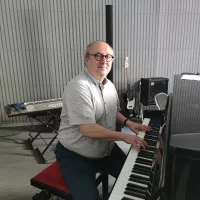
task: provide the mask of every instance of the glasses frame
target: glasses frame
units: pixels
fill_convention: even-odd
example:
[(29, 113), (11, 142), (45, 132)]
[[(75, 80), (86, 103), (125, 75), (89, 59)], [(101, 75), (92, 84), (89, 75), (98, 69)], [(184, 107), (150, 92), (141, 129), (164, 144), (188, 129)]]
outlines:
[[(105, 54), (98, 53), (94, 54), (86, 53), (86, 55), (94, 56), (97, 61), (101, 61), (105, 56), (105, 58), (107, 62), (112, 62), (110, 61), (114, 60), (115, 57), (113, 55), (109, 54), (103, 55)], [(96, 58), (97, 55), (101, 55), (102, 57), (100, 60)], [(106, 56), (109, 56), (107, 55), (111, 56), (111, 59), (109, 60), (107, 60)]]

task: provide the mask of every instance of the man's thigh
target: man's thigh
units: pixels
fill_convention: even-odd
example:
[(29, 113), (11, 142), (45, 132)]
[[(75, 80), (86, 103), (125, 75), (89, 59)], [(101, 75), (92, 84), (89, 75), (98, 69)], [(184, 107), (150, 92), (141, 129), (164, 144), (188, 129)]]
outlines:
[(115, 145), (110, 155), (102, 159), (101, 159), (100, 163), (101, 162), (99, 166), (101, 167), (101, 170), (103, 170), (109, 174), (116, 178), (118, 177), (120, 173), (126, 159), (126, 155), (125, 154), (119, 146), (115, 143)]
[(99, 200), (99, 194), (98, 190), (96, 186), (95, 179), (96, 171), (89, 160), (70, 151), (65, 149), (64, 147), (60, 147), (56, 149), (56, 157), (67, 184), (69, 188), (70, 192), (75, 200), (81, 200), (85, 199), (90, 200)]

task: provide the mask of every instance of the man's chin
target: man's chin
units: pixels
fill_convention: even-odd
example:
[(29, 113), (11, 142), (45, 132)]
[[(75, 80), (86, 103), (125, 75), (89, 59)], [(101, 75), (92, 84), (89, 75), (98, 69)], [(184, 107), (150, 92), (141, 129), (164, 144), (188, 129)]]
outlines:
[(106, 71), (101, 71), (101, 75), (106, 77), (108, 73), (107, 69)]

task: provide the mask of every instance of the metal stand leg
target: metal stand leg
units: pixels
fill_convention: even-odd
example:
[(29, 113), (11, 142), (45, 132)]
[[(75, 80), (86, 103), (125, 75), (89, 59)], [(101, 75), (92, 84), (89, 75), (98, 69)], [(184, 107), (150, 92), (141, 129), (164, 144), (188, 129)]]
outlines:
[(28, 138), (29, 139), (25, 141), (24, 148), (27, 150), (33, 150), (33, 146), (32, 143), (34, 142), (44, 129), (45, 128), (50, 126), (48, 125), (52, 120), (53, 122), (53, 118), (51, 116), (51, 120), (50, 118), (46, 123), (42, 122), (39, 118), (35, 117), (32, 117), (35, 119), (40, 122), (40, 123), (44, 125), (44, 127), (43, 127), (38, 131), (37, 132), (37, 133), (32, 139)]
[[(54, 123), (56, 121), (60, 121), (60, 118), (53, 113), (52, 112), (48, 112), (48, 114), (52, 117), (46, 122), (41, 121), (38, 117), (32, 117), (35, 119), (40, 122), (40, 123), (44, 125), (37, 133), (35, 137), (32, 140), (28, 139), (27, 147), (31, 149), (32, 150), (33, 150), (34, 157), (36, 158), (37, 163), (42, 164), (46, 163), (46, 161), (43, 155), (44, 155), (44, 154), (47, 150), (57, 137), (57, 130), (53, 128), (50, 124), (54, 119)], [(51, 129), (55, 134), (55, 135), (42, 152), (37, 148), (34, 149), (32, 145), (33, 141), (39, 136), (46, 127)]]
[(104, 173), (102, 183), (102, 188), (103, 196), (103, 200), (107, 200), (109, 195), (108, 188), (109, 185), (108, 180), (108, 174), (106, 173)]

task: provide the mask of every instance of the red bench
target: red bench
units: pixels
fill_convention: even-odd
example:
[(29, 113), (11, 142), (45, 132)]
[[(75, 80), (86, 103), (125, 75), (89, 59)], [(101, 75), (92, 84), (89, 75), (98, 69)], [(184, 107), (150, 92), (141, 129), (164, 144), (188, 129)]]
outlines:
[[(63, 199), (68, 200), (72, 200), (72, 197), (68, 188), (66, 184), (63, 176), (60, 170), (60, 168), (57, 162), (55, 162), (41, 172), (31, 179), (31, 185), (38, 188), (42, 190), (41, 192), (33, 196), (32, 200), (47, 200), (51, 198), (51, 195), (54, 195)], [(106, 200), (108, 197), (108, 174), (104, 173), (105, 172), (100, 172), (100, 174), (97, 178), (96, 181), (97, 187), (102, 181), (102, 184), (103, 200)]]

